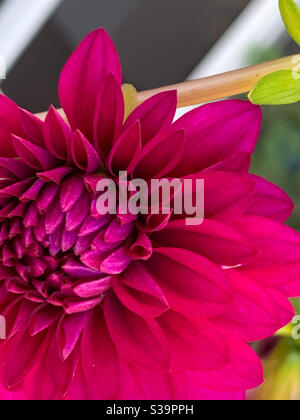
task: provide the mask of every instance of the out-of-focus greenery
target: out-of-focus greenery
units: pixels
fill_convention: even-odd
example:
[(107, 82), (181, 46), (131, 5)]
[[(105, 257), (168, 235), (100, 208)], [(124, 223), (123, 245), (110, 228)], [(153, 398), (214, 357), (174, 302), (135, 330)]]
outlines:
[(253, 158), (252, 171), (257, 174), (280, 186), (291, 196), (294, 201), (296, 208), (289, 222), (290, 225), (300, 230), (300, 104), (296, 104), (287, 106), (269, 107), (263, 107), (263, 126), (261, 135)]
[[(263, 123), (262, 130), (253, 159), (252, 168), (252, 172), (265, 178), (281, 187), (290, 195), (294, 202), (296, 207), (293, 215), (288, 223), (293, 227), (300, 230), (300, 103), (280, 106), (267, 106), (263, 107)], [(254, 47), (248, 54), (248, 60), (250, 64), (255, 64), (259, 62), (275, 59), (286, 54), (278, 49), (266, 49), (258, 47)]]

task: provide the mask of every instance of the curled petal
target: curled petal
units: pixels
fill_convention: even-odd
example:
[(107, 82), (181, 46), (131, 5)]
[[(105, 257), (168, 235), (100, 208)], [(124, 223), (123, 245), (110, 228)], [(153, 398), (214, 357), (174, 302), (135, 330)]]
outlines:
[(108, 167), (110, 172), (115, 175), (120, 171), (128, 170), (131, 164), (137, 156), (140, 151), (142, 146), (141, 141), (141, 129), (140, 122), (136, 121), (133, 125), (126, 130), (124, 132), (117, 140), (113, 146), (108, 158)]
[(84, 190), (84, 184), (81, 178), (77, 176), (73, 176), (66, 179), (61, 186), (60, 201), (61, 208), (63, 212), (67, 212), (70, 211), (77, 202), (82, 194)]
[(78, 299), (74, 298), (68, 298), (63, 302), (63, 306), (66, 313), (66, 314), (71, 315), (82, 313), (86, 313), (86, 312), (91, 310), (97, 306), (102, 302), (103, 298), (103, 296), (84, 300), (79, 298)]
[(130, 246), (127, 252), (130, 257), (134, 260), (147, 260), (152, 257), (153, 250), (152, 243), (149, 237), (146, 233), (139, 231), (137, 238)]
[(102, 261), (100, 265), (100, 269), (103, 273), (115, 275), (119, 274), (125, 270), (130, 264), (131, 263), (131, 259), (128, 255), (125, 247), (121, 247), (116, 251), (112, 253), (106, 258)]
[(102, 294), (107, 291), (107, 290), (110, 286), (112, 277), (108, 276), (109, 277), (104, 277), (97, 280), (85, 281), (80, 281), (74, 284), (73, 287), (74, 292), (80, 297), (85, 298), (89, 298), (97, 296)]
[(154, 279), (145, 269), (141, 263), (134, 263), (122, 274), (118, 277), (114, 278), (112, 282), (113, 289), (120, 300), (127, 308), (143, 318), (150, 318), (157, 317), (169, 309), (169, 306), (166, 298), (163, 292)]
[(72, 353), (71, 357), (68, 358), (68, 360), (62, 360), (59, 354), (58, 349), (57, 337), (55, 333), (54, 333), (50, 342), (46, 362), (47, 370), (49, 370), (50, 377), (54, 385), (55, 392), (61, 397), (58, 399), (65, 399), (68, 389), (73, 378), (74, 377), (79, 360), (79, 353), (78, 349)]
[(90, 202), (89, 198), (87, 194), (83, 194), (78, 201), (71, 210), (67, 213), (66, 220), (66, 230), (70, 232), (73, 232), (77, 230), (82, 224), (88, 215), (89, 213), (90, 206)]
[(35, 169), (40, 170), (49, 170), (54, 168), (57, 164), (57, 160), (48, 152), (44, 149), (17, 136), (13, 136), (13, 144), (16, 151), (19, 157), (29, 166)]
[(57, 111), (53, 106), (51, 106), (48, 113), (44, 123), (43, 130), (45, 144), (47, 148), (51, 153), (55, 157), (59, 159), (68, 159), (69, 155), (69, 147), (72, 136), (72, 131)]
[(128, 237), (132, 232), (134, 228), (134, 227), (133, 223), (129, 223), (125, 225), (121, 225), (115, 220), (114, 219), (106, 229), (104, 236), (104, 241), (107, 242), (112, 243), (122, 241), (128, 238)]
[[(4, 377), (5, 383), (8, 388), (11, 388), (19, 384), (33, 367), (39, 356), (44, 353), (47, 346), (49, 334), (47, 330), (32, 337), (29, 334), (28, 330), (24, 328), (11, 339), (7, 346), (4, 367)], [(20, 348), (23, 351), (20, 353)]]
[(21, 179), (27, 178), (33, 175), (33, 170), (22, 161), (16, 158), (0, 158), (0, 167), (8, 172), (9, 172), (15, 177)]
[(72, 169), (67, 167), (63, 167), (61, 168), (56, 168), (52, 170), (44, 172), (42, 172), (37, 174), (40, 179), (46, 182), (53, 182), (58, 185), (60, 185), (63, 179), (72, 172)]
[(181, 159), (184, 151), (185, 143), (185, 130), (180, 130), (165, 136), (159, 136), (148, 142), (141, 152), (138, 156), (139, 159), (134, 170), (135, 177), (146, 179), (157, 178), (161, 178), (165, 176), (173, 170)]
[(44, 124), (41, 120), (31, 113), (25, 110), (20, 108), (20, 122), (26, 138), (28, 140), (34, 144), (41, 147), (44, 147), (43, 128), (43, 124)]
[(101, 273), (87, 267), (74, 259), (69, 259), (63, 266), (64, 271), (69, 275), (76, 278), (85, 278), (99, 276)]
[(60, 321), (57, 331), (57, 338), (59, 353), (62, 360), (65, 361), (70, 355), (73, 351), (80, 337), (86, 323), (88, 313), (85, 312), (69, 316), (65, 314)]
[(139, 119), (141, 126), (141, 130), (142, 144), (144, 145), (157, 135), (162, 129), (167, 128), (172, 124), (175, 114), (177, 106), (177, 91), (169, 91), (167, 92), (163, 92), (155, 95), (143, 103), (132, 112), (125, 123), (124, 129), (126, 129), (133, 125)]
[(35, 310), (32, 314), (30, 318), (30, 324), (29, 329), (31, 337), (37, 334), (46, 329), (56, 321), (62, 313), (60, 309), (47, 304), (43, 304)]
[(77, 130), (75, 133), (71, 143), (72, 156), (73, 160), (79, 169), (85, 170), (87, 175), (88, 175), (100, 169), (101, 165), (101, 161), (99, 156), (95, 149), (89, 142), (84, 135)]

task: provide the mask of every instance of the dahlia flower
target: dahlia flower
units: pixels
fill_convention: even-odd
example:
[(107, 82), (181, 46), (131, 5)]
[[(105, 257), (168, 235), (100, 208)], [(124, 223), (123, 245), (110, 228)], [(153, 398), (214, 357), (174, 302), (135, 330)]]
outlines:
[[(153, 96), (125, 117), (121, 68), (118, 56), (112, 42), (103, 29), (93, 32), (80, 44), (63, 69), (59, 84), (59, 95), (68, 123), (51, 107), (44, 122), (18, 106), (5, 96), (0, 96), (0, 121), (1, 221), (0, 312), (7, 321), (7, 339), (0, 342), (0, 396), (5, 399), (243, 399), (246, 391), (263, 383), (263, 373), (260, 361), (248, 343), (270, 336), (292, 319), (294, 313), (287, 297), (300, 295), (300, 235), (284, 224), (293, 209), (292, 201), (280, 188), (259, 177), (249, 174), (250, 161), (259, 133), (261, 122), (260, 108), (245, 101), (233, 100), (209, 104), (192, 111), (173, 123), (177, 104), (176, 92), (170, 91)], [(148, 180), (155, 178), (205, 179), (205, 220), (200, 226), (185, 226), (185, 215), (99, 215), (96, 208), (97, 182), (104, 176), (117, 181), (118, 172), (126, 170), (133, 176)]]

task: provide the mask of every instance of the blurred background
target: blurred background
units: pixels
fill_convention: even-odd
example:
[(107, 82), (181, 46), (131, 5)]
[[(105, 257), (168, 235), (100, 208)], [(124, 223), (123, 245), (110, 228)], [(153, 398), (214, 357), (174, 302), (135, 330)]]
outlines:
[[(300, 51), (298, 47), (289, 39), (281, 22), (277, 0), (84, 0), (0, 0), (0, 57), (6, 60), (6, 79), (1, 81), (1, 90), (23, 107), (33, 112), (45, 111), (51, 103), (58, 107), (57, 85), (60, 71), (68, 57), (83, 37), (93, 29), (102, 26), (109, 32), (116, 45), (122, 60), (125, 81), (134, 84), (139, 91), (182, 81), (188, 78), (199, 78)], [(263, 109), (264, 117), (262, 133), (254, 158), (252, 170), (284, 188), (293, 198), (297, 209), (289, 223), (300, 231), (300, 104), (282, 107), (267, 107)], [(291, 339), (291, 328), (282, 332), (280, 336), (254, 346), (265, 360), (267, 381), (265, 386), (257, 392), (248, 394), (251, 399), (300, 399), (300, 341)], [(179, 110), (178, 116), (186, 111)], [(296, 312), (300, 314), (300, 306)]]

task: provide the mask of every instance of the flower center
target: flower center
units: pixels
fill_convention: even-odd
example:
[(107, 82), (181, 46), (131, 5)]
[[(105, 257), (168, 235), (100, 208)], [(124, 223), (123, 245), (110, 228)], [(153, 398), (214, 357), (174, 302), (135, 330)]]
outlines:
[[(122, 273), (129, 265), (132, 260), (145, 257), (141, 244), (137, 243), (138, 236), (135, 222), (136, 217), (131, 217), (106, 214), (102, 215), (97, 212), (97, 199), (99, 195), (96, 190), (97, 181), (104, 175), (96, 175), (88, 177), (70, 172), (60, 180), (58, 175), (64, 173), (62, 168), (51, 172), (51, 179), (56, 178), (56, 182), (51, 182), (44, 176), (40, 179), (23, 180), (18, 187), (18, 198), (10, 198), (6, 207), (1, 211), (2, 223), (0, 233), (1, 260), (3, 268), (2, 278), (6, 280), (6, 287), (9, 292), (23, 295), (28, 299), (35, 302), (48, 302), (54, 305), (63, 307), (67, 313), (72, 313), (87, 310), (100, 303), (106, 292), (110, 289), (112, 276)], [(12, 185), (4, 193), (11, 193)]]

